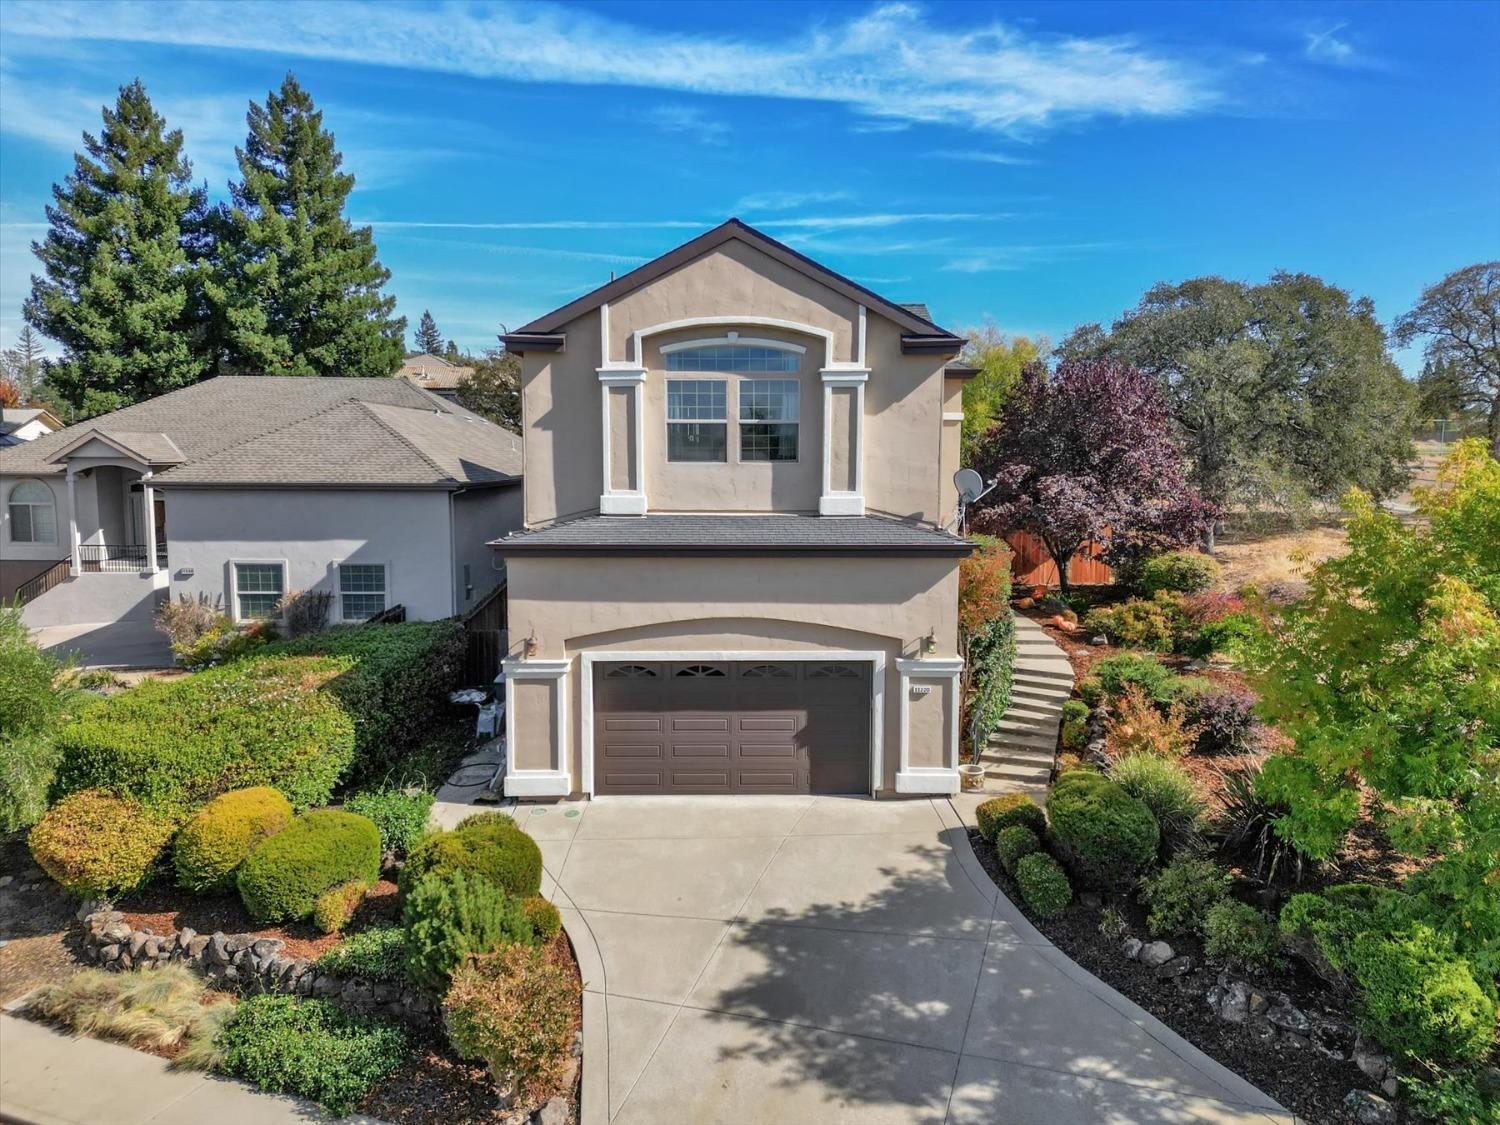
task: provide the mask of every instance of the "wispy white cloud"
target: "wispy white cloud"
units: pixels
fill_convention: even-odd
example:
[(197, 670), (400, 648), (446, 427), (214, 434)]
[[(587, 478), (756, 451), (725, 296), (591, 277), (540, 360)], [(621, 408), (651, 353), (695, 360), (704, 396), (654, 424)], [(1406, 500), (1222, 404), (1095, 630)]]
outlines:
[(706, 229), (714, 224), (698, 220), (551, 220), (500, 222), (387, 219), (358, 218), (352, 221), (357, 225), (367, 225), (379, 229), (487, 230), (506, 231), (539, 230), (574, 231), (612, 230), (693, 229)]
[(1027, 133), (1077, 119), (1176, 116), (1201, 110), (1219, 101), (1210, 59), (1179, 57), (1126, 36), (1049, 35), (997, 21), (970, 27), (930, 19), (913, 3), (886, 3), (840, 23), (821, 23), (788, 31), (779, 38), (665, 31), (558, 4), (502, 2), (447, 6), (436, 19), (432, 8), (406, 3), (209, 2), (118, 0), (94, 3), (21, 1), (7, 5), (8, 51), (25, 50), (25, 41), (131, 41), (261, 52), (522, 81), (624, 86), (702, 94), (804, 99), (840, 104), (859, 116), (861, 129), (911, 123), (946, 124), (999, 133)]
[(491, 243), (468, 241), (457, 243), (450, 240), (436, 239), (388, 231), (383, 237), (408, 241), (413, 243), (452, 249), (457, 246), (463, 249), (510, 256), (554, 258), (568, 260), (602, 262), (620, 265), (636, 265), (648, 260), (640, 256), (605, 252), (583, 251), (552, 247)]
[(980, 150), (959, 150), (944, 149), (931, 152), (928, 155), (936, 158), (1011, 166), (1021, 166), (1034, 165), (1039, 162), (1035, 159), (1016, 155), (1011, 153)]
[(940, 267), (941, 271), (973, 274), (1022, 270), (1037, 263), (1071, 260), (1097, 253), (1124, 248), (1127, 244), (1119, 242), (1090, 242), (965, 248), (970, 251), (950, 259)]
[(748, 213), (791, 210), (810, 205), (847, 201), (853, 198), (852, 193), (846, 190), (818, 191), (792, 191), (782, 190), (755, 193), (744, 196), (733, 205), (736, 211)]
[(1310, 29), (1303, 31), (1304, 48), (1302, 54), (1311, 61), (1338, 67), (1354, 69), (1373, 69), (1382, 67), (1384, 62), (1363, 52), (1347, 34), (1348, 24), (1343, 22)]
[(664, 104), (651, 107), (633, 115), (638, 120), (665, 133), (688, 135), (698, 142), (717, 145), (725, 143), (731, 130), (728, 123), (712, 116), (700, 107), (680, 104)]
[(905, 212), (901, 213), (877, 213), (853, 215), (768, 218), (758, 221), (757, 226), (814, 231), (884, 228), (910, 223), (955, 223), (1000, 220), (1015, 217), (1010, 213), (931, 212)]

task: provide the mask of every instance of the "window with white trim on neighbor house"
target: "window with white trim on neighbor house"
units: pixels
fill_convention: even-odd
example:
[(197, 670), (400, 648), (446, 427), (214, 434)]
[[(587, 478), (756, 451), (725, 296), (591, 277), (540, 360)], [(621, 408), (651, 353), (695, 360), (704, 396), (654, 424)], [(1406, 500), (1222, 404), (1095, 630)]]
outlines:
[[(742, 378), (736, 384), (739, 462), (796, 462), (799, 456), (801, 384), (797, 379)], [(667, 460), (675, 462), (726, 462), (728, 458), (728, 381), (723, 379), (668, 379), (667, 384)], [(797, 374), (801, 357), (794, 349), (735, 343), (697, 345), (665, 353), (668, 372), (723, 372), (737, 374)]]
[(382, 564), (340, 564), (339, 569), (340, 599), (340, 618), (346, 621), (359, 621), (366, 620), (384, 611), (387, 607), (386, 567)]
[(11, 541), (17, 543), (56, 543), (56, 516), (55, 503), (51, 491), (45, 484), (34, 481), (21, 481), (10, 490), (8, 505)]
[(285, 566), (281, 563), (257, 563), (235, 562), (234, 566), (236, 609), (236, 620), (248, 621), (274, 619), (277, 614), (277, 604), (285, 593)]

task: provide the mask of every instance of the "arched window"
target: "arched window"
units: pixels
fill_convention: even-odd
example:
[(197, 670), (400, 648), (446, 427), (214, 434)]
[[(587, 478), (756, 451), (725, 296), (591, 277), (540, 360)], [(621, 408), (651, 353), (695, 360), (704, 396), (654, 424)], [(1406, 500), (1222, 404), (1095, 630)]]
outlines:
[(794, 678), (795, 674), (791, 668), (785, 665), (777, 664), (757, 664), (744, 668), (741, 672), (741, 678)]
[(808, 678), (856, 679), (860, 677), (860, 672), (851, 666), (843, 664), (815, 664), (808, 673)]
[(733, 342), (721, 343), (694, 343), (688, 346), (674, 348), (670, 345), (663, 347), (668, 371), (696, 372), (767, 373), (793, 373), (798, 371), (800, 348), (768, 346)]
[(676, 670), (675, 676), (685, 678), (718, 678), (727, 676), (725, 670), (720, 666), (701, 664), (682, 666)]
[(14, 486), (10, 493), (8, 504), (11, 541), (18, 543), (56, 543), (57, 536), (55, 504), (51, 490), (45, 484), (34, 481), (22, 481)]
[(628, 664), (612, 668), (605, 673), (605, 678), (620, 679), (633, 679), (654, 678), (658, 675), (652, 668), (642, 665)]

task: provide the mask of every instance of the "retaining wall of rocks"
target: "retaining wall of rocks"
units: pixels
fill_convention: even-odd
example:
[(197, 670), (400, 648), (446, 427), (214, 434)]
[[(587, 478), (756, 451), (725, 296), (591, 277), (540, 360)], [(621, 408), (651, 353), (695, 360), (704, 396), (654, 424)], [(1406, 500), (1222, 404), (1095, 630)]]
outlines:
[(275, 993), (338, 999), (344, 1006), (369, 1014), (395, 1017), (418, 1026), (431, 1026), (439, 1016), (435, 1004), (423, 993), (407, 985), (374, 983), (317, 969), (310, 959), (283, 957), (284, 941), (245, 934), (199, 934), (187, 927), (160, 936), (149, 929), (133, 930), (120, 911), (97, 911), (85, 917), (85, 956), (106, 970), (153, 969), (162, 965), (179, 963), (191, 966), (219, 987), (249, 995)]

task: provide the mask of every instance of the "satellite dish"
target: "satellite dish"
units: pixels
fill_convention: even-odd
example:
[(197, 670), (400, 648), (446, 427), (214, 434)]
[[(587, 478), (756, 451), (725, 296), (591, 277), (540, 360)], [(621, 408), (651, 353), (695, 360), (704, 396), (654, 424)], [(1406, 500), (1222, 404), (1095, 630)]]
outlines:
[(984, 490), (983, 480), (979, 473), (971, 469), (964, 468), (957, 471), (953, 479), (958, 495), (960, 503), (964, 505), (970, 504), (982, 494)]

